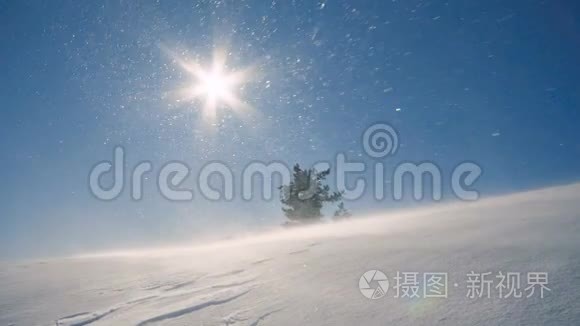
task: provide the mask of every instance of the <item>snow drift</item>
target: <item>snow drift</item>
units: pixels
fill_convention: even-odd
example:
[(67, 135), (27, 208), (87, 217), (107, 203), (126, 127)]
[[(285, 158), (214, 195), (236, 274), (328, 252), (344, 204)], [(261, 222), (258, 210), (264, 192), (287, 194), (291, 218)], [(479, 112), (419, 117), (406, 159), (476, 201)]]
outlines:
[[(580, 325), (580, 183), (488, 199), (473, 203), (442, 204), (429, 208), (392, 212), (346, 222), (289, 229), (192, 247), (120, 252), (71, 258), (19, 263), (3, 263), (0, 267), (0, 325), (328, 325), (454, 325), (458, 324), (501, 325)], [(496, 296), (472, 298), (467, 297), (466, 275), (471, 272), (517, 272), (523, 274), (540, 271), (549, 274), (549, 290), (544, 297), (500, 298)], [(447, 298), (395, 298), (394, 275), (398, 272), (443, 272), (448, 274)], [(368, 300), (359, 290), (359, 277), (372, 268), (382, 271), (390, 278), (391, 287), (382, 299)]]

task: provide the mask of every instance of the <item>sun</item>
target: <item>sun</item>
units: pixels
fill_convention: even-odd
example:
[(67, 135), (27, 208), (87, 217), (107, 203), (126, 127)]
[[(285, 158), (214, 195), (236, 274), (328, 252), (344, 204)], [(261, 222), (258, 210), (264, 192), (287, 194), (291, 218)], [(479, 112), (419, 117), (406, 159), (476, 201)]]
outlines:
[(251, 69), (249, 68), (235, 70), (230, 68), (227, 64), (225, 51), (216, 51), (213, 56), (211, 65), (205, 66), (185, 60), (176, 59), (183, 70), (187, 72), (190, 77), (190, 81), (186, 87), (178, 91), (178, 101), (185, 101), (197, 104), (205, 121), (209, 123), (213, 123), (217, 116), (219, 110), (230, 110), (236, 113), (243, 114), (247, 114), (252, 107), (241, 100), (239, 94), (243, 88), (250, 80), (250, 75)]
[(212, 69), (207, 71), (202, 69), (197, 70), (195, 74), (198, 79), (192, 87), (192, 96), (195, 98), (205, 97), (206, 104), (211, 103), (213, 107), (218, 105), (218, 101), (228, 103), (234, 95), (233, 89), (242, 82), (239, 80), (235, 80), (223, 71), (224, 67), (214, 66)]

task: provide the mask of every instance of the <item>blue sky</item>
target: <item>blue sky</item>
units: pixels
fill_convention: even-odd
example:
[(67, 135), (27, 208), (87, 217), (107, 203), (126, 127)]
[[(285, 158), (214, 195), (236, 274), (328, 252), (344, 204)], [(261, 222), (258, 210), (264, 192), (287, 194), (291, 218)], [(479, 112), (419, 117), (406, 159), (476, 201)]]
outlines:
[[(87, 179), (90, 168), (99, 161), (111, 159), (114, 146), (120, 145), (126, 148), (129, 166), (148, 159), (157, 167), (170, 160), (186, 161), (194, 170), (216, 159), (238, 169), (253, 160), (310, 164), (344, 151), (353, 158), (361, 157), (360, 135), (372, 122), (387, 121), (399, 131), (402, 147), (388, 165), (404, 161), (435, 161), (447, 172), (460, 161), (476, 161), (485, 171), (477, 186), (484, 196), (575, 182), (580, 178), (579, 112), (580, 92), (580, 5), (573, 1), (445, 1), (327, 1), (190, 1), (179, 3), (112, 1), (95, 2), (51, 1), (0, 1), (1, 69), (0, 149), (2, 153), (0, 176), (0, 257), (54, 255), (127, 246), (149, 245), (189, 239), (203, 232), (279, 224), (283, 219), (277, 202), (250, 201), (210, 202), (198, 196), (190, 203), (166, 202), (150, 185), (143, 201), (132, 202), (127, 192), (113, 202), (100, 202), (89, 194)], [(201, 126), (200, 103), (178, 103), (165, 95), (183, 85), (188, 77), (166, 52), (208, 63), (215, 47), (227, 47), (230, 68), (254, 67), (255, 74), (247, 82), (240, 96), (259, 113), (249, 119), (222, 108), (212, 132)], [(346, 205), (355, 211), (386, 210), (401, 204), (364, 198)]]

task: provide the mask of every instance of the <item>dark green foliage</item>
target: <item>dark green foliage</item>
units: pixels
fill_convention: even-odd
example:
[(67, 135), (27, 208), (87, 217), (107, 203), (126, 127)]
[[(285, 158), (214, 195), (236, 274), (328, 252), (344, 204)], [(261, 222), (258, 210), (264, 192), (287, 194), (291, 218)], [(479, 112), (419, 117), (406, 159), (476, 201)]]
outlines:
[(331, 192), (329, 186), (325, 184), (325, 178), (330, 174), (330, 169), (319, 172), (314, 169), (303, 170), (297, 163), (293, 169), (293, 178), (289, 185), (281, 186), (280, 200), (283, 205), (282, 209), (285, 215), (290, 221), (301, 222), (315, 222), (320, 220), (323, 216), (321, 212), (324, 203), (329, 202), (336, 202), (342, 198), (341, 192)]

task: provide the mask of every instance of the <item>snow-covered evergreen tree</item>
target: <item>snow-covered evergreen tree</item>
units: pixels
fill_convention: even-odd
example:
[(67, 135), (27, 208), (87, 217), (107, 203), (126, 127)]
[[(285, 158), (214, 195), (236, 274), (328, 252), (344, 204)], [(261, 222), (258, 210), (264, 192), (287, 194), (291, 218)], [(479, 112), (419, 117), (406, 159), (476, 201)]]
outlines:
[(330, 174), (330, 169), (319, 172), (314, 169), (301, 169), (297, 163), (293, 169), (293, 178), (289, 185), (285, 185), (280, 187), (281, 192), (280, 199), (283, 206), (282, 209), (285, 215), (290, 221), (301, 222), (315, 222), (320, 220), (323, 216), (321, 212), (324, 203), (331, 202), (336, 202), (342, 198), (342, 194), (336, 191), (331, 192), (329, 186), (325, 182), (326, 177)]
[(333, 220), (340, 220), (350, 218), (352, 215), (349, 210), (344, 207), (344, 203), (342, 202), (341, 201), (338, 205), (338, 209), (335, 212), (333, 218)]

